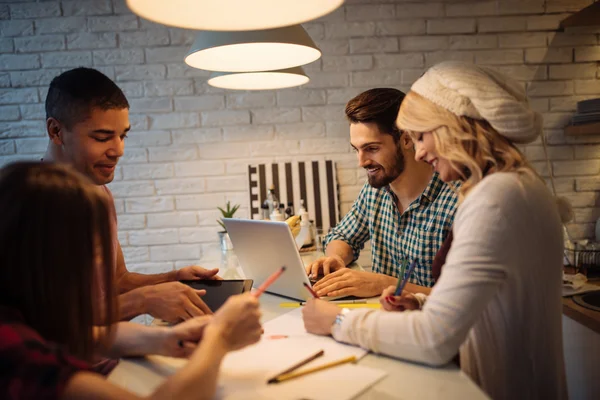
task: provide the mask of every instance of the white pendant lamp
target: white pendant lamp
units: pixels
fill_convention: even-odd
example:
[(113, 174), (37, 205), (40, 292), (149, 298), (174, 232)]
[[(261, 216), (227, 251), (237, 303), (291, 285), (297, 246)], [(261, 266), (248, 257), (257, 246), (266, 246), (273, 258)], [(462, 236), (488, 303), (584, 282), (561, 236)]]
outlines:
[(202, 31), (198, 33), (185, 60), (186, 64), (196, 68), (212, 71), (232, 72), (278, 70), (303, 65), (317, 60), (321, 55), (320, 51), (302, 26), (295, 25), (287, 27), (254, 31), (236, 31), (230, 32)]
[(207, 82), (209, 85), (220, 88), (239, 90), (265, 90), (280, 89), (303, 85), (310, 80), (301, 67), (288, 68), (290, 69), (270, 71), (240, 72), (213, 72)]
[(316, 19), (333, 11), (343, 4), (345, 0), (126, 0), (128, 7), (136, 14), (146, 19), (162, 24), (191, 29), (202, 30), (237, 31), (264, 29), (293, 25)]

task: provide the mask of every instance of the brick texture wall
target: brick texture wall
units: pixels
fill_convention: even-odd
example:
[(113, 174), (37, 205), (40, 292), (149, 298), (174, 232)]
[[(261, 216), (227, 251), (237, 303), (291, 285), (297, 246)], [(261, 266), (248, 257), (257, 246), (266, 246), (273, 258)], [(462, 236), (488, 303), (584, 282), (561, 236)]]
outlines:
[[(323, 51), (323, 58), (305, 67), (312, 81), (303, 88), (261, 92), (222, 91), (206, 85), (207, 72), (188, 68), (182, 61), (194, 36), (193, 32), (161, 26), (133, 16), (121, 0), (93, 0), (87, 1), (1, 1), (0, 11), (0, 165), (15, 160), (40, 157), (46, 146), (43, 103), (50, 78), (77, 65), (99, 68), (121, 86), (131, 102), (132, 131), (114, 181), (110, 186), (115, 196), (120, 224), (119, 234), (129, 269), (141, 272), (158, 272), (193, 263), (218, 265), (216, 208), (229, 200), (243, 205), (239, 216), (248, 215), (246, 169), (247, 163), (325, 155), (337, 161), (342, 211), (346, 213), (365, 179), (348, 144), (348, 128), (343, 115), (344, 103), (359, 92), (377, 86), (393, 86), (407, 91), (414, 80), (428, 67), (443, 60), (463, 60), (496, 67), (524, 83), (536, 109), (543, 113), (550, 148), (551, 166), (559, 191), (570, 199), (575, 207), (575, 221), (568, 227), (575, 238), (593, 237), (593, 224), (600, 215), (600, 136), (565, 137), (563, 130), (579, 100), (600, 96), (600, 30), (588, 30), (573, 34), (557, 32), (558, 22), (593, 0), (404, 1), (378, 0), (349, 1), (337, 12), (304, 26)], [(540, 173), (549, 177), (540, 141), (523, 149)]]

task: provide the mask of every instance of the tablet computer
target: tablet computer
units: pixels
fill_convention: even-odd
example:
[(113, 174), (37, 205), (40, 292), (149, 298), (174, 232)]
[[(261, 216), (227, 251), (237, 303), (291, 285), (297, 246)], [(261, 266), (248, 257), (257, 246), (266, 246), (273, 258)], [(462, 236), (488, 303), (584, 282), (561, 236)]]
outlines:
[(206, 290), (206, 294), (202, 298), (206, 305), (214, 312), (218, 310), (230, 296), (240, 294), (251, 290), (253, 282), (251, 279), (245, 279), (241, 280), (196, 280), (180, 281), (183, 283), (197, 290)]

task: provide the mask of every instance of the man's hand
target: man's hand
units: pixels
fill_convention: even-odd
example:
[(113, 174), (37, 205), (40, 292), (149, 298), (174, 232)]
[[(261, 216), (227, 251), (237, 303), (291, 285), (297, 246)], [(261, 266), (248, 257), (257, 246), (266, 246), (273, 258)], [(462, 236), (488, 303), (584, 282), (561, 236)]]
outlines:
[(207, 292), (204, 290), (196, 290), (186, 285), (179, 282), (170, 282), (149, 286), (143, 288), (144, 299), (146, 312), (154, 317), (173, 323), (199, 316), (212, 313), (206, 304), (201, 300), (200, 296), (202, 296)]
[(199, 266), (188, 266), (177, 270), (176, 279), (177, 281), (188, 280), (206, 280), (210, 279), (217, 280), (223, 280), (217, 274), (220, 269), (216, 268), (208, 270)]
[(384, 290), (380, 298), (380, 302), (384, 310), (389, 311), (395, 311), (416, 310), (420, 308), (420, 304), (415, 295), (406, 291), (399, 296), (394, 296), (395, 286), (390, 286)]
[(384, 289), (394, 281), (394, 278), (385, 275), (345, 268), (325, 276), (314, 285), (313, 288), (319, 296), (344, 296), (371, 297), (380, 295)]
[(302, 309), (304, 325), (307, 332), (320, 335), (330, 335), (333, 323), (334, 323), (337, 315), (341, 312), (341, 308), (335, 304), (324, 301), (323, 300), (309, 299), (306, 304)]
[(307, 266), (305, 268), (308, 275), (314, 279), (322, 272), (322, 275), (328, 275), (333, 272), (334, 272), (347, 267), (341, 257), (336, 255), (337, 256), (329, 256), (321, 257)]

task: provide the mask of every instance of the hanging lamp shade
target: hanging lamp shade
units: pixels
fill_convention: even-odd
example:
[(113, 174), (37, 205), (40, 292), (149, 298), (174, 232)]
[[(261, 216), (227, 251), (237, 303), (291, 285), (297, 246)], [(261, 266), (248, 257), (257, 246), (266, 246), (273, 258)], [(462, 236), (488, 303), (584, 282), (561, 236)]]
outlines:
[(303, 85), (310, 80), (301, 67), (295, 67), (287, 69), (270, 71), (238, 72), (213, 72), (208, 80), (208, 84), (215, 87), (227, 89), (242, 90), (265, 90), (280, 89)]
[(226, 31), (267, 29), (298, 24), (318, 18), (333, 11), (343, 4), (345, 0), (126, 0), (128, 7), (136, 14), (146, 19), (162, 24), (184, 28), (200, 30), (211, 30)]
[(230, 32), (202, 31), (197, 34), (196, 38), (184, 60), (191, 67), (212, 71), (232, 72), (277, 70), (289, 68), (306, 64), (316, 60), (322, 55), (320, 51), (303, 27), (299, 25), (265, 30), (249, 31), (234, 31)]

